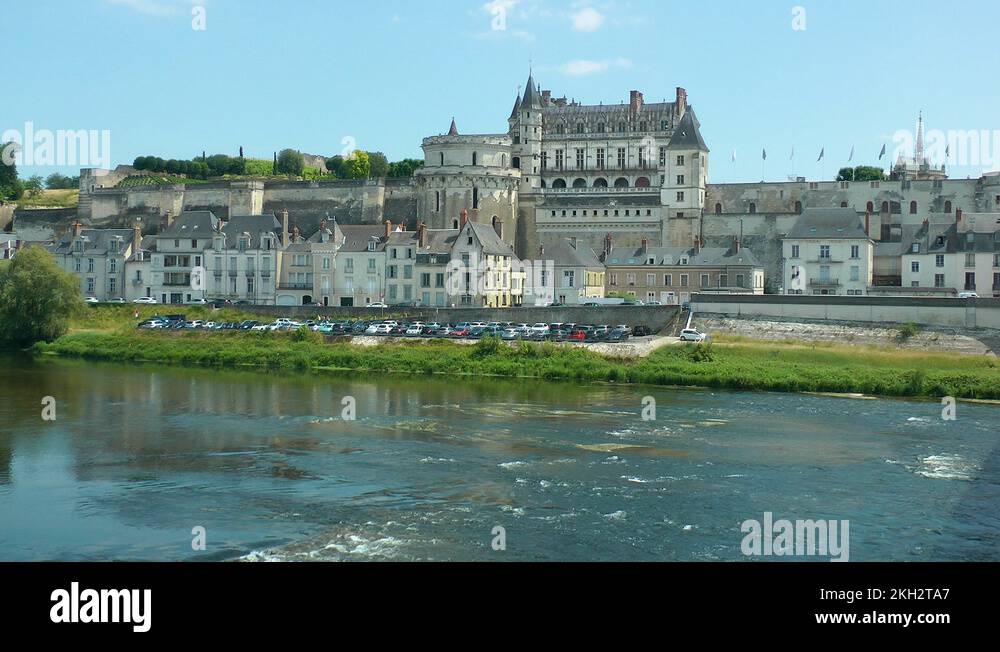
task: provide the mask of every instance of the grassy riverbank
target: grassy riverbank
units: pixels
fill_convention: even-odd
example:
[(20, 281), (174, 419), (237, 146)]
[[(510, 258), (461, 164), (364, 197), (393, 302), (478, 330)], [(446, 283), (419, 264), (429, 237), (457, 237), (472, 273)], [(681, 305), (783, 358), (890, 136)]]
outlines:
[(118, 362), (151, 362), (180, 365), (313, 372), (347, 370), (383, 373), (438, 374), (517, 377), (556, 380), (594, 381), (768, 391), (858, 393), (883, 396), (1000, 399), (1000, 368), (995, 358), (828, 346), (819, 347), (758, 343), (699, 346), (668, 346), (641, 360), (607, 358), (587, 350), (551, 344), (521, 343), (513, 347), (490, 339), (469, 347), (436, 340), (393, 342), (366, 348), (343, 342), (328, 342), (314, 333), (277, 334), (273, 333), (144, 333), (119, 329), (113, 332), (77, 332), (35, 348), (39, 354)]

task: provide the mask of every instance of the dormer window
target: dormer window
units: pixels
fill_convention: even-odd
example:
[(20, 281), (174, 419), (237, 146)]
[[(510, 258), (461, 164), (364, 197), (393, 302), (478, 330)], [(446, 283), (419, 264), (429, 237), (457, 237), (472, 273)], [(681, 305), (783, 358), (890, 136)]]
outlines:
[(368, 251), (371, 252), (375, 252), (377, 247), (377, 241), (373, 240), (368, 243)]
[(920, 251), (920, 247), (919, 243), (913, 243), (911, 250), (911, 253), (918, 254)]
[(74, 251), (79, 252), (83, 252), (84, 248), (84, 241), (81, 239), (74, 242)]

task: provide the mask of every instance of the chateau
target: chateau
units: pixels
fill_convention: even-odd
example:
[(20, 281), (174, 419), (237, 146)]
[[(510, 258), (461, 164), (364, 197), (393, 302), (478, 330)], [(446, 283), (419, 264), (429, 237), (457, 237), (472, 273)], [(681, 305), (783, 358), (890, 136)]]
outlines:
[[(633, 252), (648, 248), (739, 251), (764, 270), (768, 292), (783, 288), (789, 277), (782, 242), (809, 209), (852, 209), (876, 246), (870, 269), (878, 280), (901, 286), (901, 270), (881, 267), (879, 249), (899, 251), (905, 238), (923, 224), (954, 223), (957, 211), (986, 215), (1000, 212), (1000, 172), (973, 179), (948, 179), (943, 166), (935, 166), (924, 156), (922, 115), (914, 156), (898, 158), (887, 181), (810, 181), (710, 184), (710, 150), (685, 88), (675, 88), (672, 101), (648, 103), (640, 90), (615, 103), (584, 104), (553, 95), (529, 75), (524, 91), (515, 98), (507, 118), (506, 131), (489, 134), (463, 134), (459, 128), (461, 117), (452, 119), (448, 132), (422, 140), (425, 165), (410, 179), (314, 182), (243, 180), (168, 186), (118, 186), (119, 182), (136, 172), (125, 165), (114, 171), (82, 170), (80, 203), (74, 217), (88, 228), (132, 229), (138, 220), (144, 233), (153, 235), (168, 227), (169, 216), (204, 211), (227, 223), (233, 217), (286, 215), (290, 228), (307, 241), (326, 223), (379, 227), (388, 222), (414, 234), (421, 223), (432, 231), (461, 229), (463, 211), (472, 225), (487, 227), (522, 260), (534, 260), (546, 246), (555, 251), (571, 239), (580, 250), (596, 252), (606, 265), (613, 252)], [(756, 280), (748, 288), (759, 292)]]

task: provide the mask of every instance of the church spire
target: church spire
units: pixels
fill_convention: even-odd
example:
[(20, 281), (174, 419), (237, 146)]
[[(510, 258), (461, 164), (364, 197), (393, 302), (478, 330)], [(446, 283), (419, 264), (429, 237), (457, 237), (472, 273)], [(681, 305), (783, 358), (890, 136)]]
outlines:
[(542, 105), (539, 90), (533, 78), (533, 73), (529, 72), (529, 76), (522, 102), (522, 106), (534, 109), (541, 109)]
[(459, 134), (456, 122), (453, 116), (451, 123), (450, 129), (448, 135), (451, 136), (458, 136)]
[(924, 163), (924, 153), (925, 149), (924, 144), (924, 126), (922, 116), (922, 110), (919, 115), (917, 130), (916, 143), (915, 162), (919, 165)]

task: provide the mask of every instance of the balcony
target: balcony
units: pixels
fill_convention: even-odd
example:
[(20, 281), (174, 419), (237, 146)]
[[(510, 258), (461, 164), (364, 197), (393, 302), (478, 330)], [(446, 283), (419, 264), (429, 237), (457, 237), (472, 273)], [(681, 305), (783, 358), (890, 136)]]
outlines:
[(822, 287), (840, 287), (841, 283), (838, 279), (828, 278), (809, 278), (809, 286)]
[(313, 286), (311, 283), (279, 283), (279, 289), (284, 290), (312, 290)]

